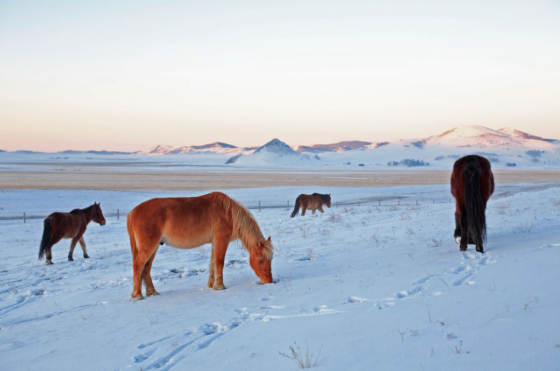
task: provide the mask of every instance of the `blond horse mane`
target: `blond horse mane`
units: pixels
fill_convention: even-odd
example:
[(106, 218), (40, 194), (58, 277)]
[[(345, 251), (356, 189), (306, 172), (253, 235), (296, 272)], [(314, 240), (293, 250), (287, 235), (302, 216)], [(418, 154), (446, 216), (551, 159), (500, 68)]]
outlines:
[(268, 259), (272, 259), (273, 255), (273, 247), (271, 243), (266, 243), (266, 241), (257, 222), (249, 211), (242, 205), (228, 196), (222, 193), (216, 192), (216, 196), (220, 199), (227, 214), (227, 212), (231, 211), (233, 226), (233, 235), (240, 240), (245, 248), (250, 252), (252, 249), (257, 248), (259, 242), (263, 244), (263, 254)]

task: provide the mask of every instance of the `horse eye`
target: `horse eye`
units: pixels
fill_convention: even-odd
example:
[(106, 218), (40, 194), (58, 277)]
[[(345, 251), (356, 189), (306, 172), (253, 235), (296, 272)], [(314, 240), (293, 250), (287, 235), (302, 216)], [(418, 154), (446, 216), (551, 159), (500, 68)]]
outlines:
[(263, 259), (259, 259), (259, 263), (262, 264), (264, 263), (264, 260)]

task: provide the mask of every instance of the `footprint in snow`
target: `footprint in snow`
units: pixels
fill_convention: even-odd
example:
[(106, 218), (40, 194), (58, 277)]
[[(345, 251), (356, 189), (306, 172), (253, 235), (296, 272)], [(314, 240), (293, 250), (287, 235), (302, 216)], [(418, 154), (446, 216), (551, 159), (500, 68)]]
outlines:
[(422, 278), (421, 278), (413, 283), (413, 285), (417, 285), (422, 284), (426, 282), (432, 278), (432, 276), (430, 275)]
[(350, 304), (357, 303), (362, 303), (370, 300), (363, 298), (355, 296), (350, 296), (346, 301), (346, 303), (352, 303)]

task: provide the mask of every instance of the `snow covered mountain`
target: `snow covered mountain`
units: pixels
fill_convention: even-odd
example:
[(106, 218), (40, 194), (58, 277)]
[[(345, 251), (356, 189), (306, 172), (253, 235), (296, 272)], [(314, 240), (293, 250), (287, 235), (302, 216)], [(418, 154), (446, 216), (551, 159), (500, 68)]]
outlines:
[(489, 159), (495, 168), (513, 168), (517, 167), (530, 168), (560, 168), (560, 142), (536, 136), (511, 129), (494, 130), (481, 126), (464, 126), (454, 128), (438, 135), (422, 138), (402, 140), (385, 144), (376, 148), (369, 146), (365, 151), (351, 151), (335, 155), (326, 153), (321, 156), (325, 163), (341, 163), (356, 165), (356, 161), (366, 167), (411, 167), (450, 168), (456, 159), (469, 154), (479, 154)]
[[(253, 153), (245, 156), (241, 154), (234, 156), (227, 161), (227, 164), (232, 164), (234, 163), (248, 165), (281, 165), (285, 166), (290, 165), (300, 165), (304, 162), (309, 162), (312, 158), (306, 154), (301, 154), (295, 151), (288, 145), (284, 142), (277, 139), (273, 139), (261, 147), (257, 148)], [(314, 160), (319, 160), (319, 156), (313, 156)]]
[(464, 147), (495, 148), (530, 147), (546, 147), (552, 142), (543, 138), (507, 128), (498, 130), (493, 130), (486, 127), (473, 125), (454, 128), (439, 135), (431, 137), (425, 139), (426, 144), (432, 145), (436, 144), (449, 146)]
[(268, 153), (275, 154), (279, 156), (289, 156), (298, 155), (298, 153), (294, 151), (291, 147), (284, 142), (280, 141), (281, 140), (275, 138), (259, 148), (254, 151), (254, 154), (261, 154)]
[(357, 149), (363, 149), (373, 144), (372, 142), (358, 141), (343, 141), (338, 143), (326, 144), (307, 145), (294, 146), (293, 149), (298, 152), (303, 153), (303, 152), (312, 153), (335, 152), (344, 152)]
[(158, 145), (146, 151), (141, 152), (140, 154), (149, 155), (166, 155), (181, 154), (204, 153), (236, 154), (251, 153), (255, 148), (242, 148), (221, 142), (208, 143), (210, 144), (201, 145), (183, 146), (175, 147), (164, 145)]
[[(367, 168), (375, 168), (425, 166), (432, 168), (449, 168), (456, 159), (467, 154), (479, 154), (485, 156), (492, 162), (494, 167), (553, 168), (560, 168), (560, 141), (545, 138), (510, 128), (495, 130), (482, 126), (473, 125), (453, 128), (440, 134), (427, 137), (386, 142), (346, 141), (329, 144), (303, 145), (291, 146), (280, 140), (274, 139), (260, 147), (241, 147), (221, 142), (217, 142), (201, 145), (177, 146), (158, 145), (146, 151), (138, 152), (94, 151), (65, 151), (57, 153), (67, 155), (105, 155), (110, 154), (126, 156), (135, 155), (198, 155), (195, 157), (173, 157), (173, 161), (218, 165), (229, 164), (255, 166), (278, 167), (336, 167), (359, 166)], [(46, 155), (50, 154), (30, 151), (14, 151), (0, 154), (4, 158), (16, 156), (21, 160), (25, 157)]]

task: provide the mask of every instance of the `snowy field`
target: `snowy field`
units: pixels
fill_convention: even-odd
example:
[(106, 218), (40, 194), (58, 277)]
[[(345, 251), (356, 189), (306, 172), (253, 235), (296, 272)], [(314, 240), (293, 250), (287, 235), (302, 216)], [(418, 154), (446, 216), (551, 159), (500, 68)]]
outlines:
[[(459, 252), (452, 235), (454, 228), (454, 205), (449, 203), (449, 186), (318, 189), (274, 188), (227, 191), (242, 203), (292, 201), (300, 192), (331, 191), (334, 201), (403, 197), (409, 200), (425, 200), (418, 205), (334, 207), (319, 215), (291, 218), (285, 209), (252, 210), (266, 236), (271, 235), (276, 250), (272, 268), (276, 284), (260, 285), (247, 260), (247, 254), (237, 242), (230, 245), (224, 271), (225, 291), (206, 289), (209, 246), (187, 251), (161, 246), (151, 274), (161, 295), (134, 302), (130, 297), (132, 269), (125, 219), (108, 218), (104, 227), (91, 223), (85, 237), (91, 259), (84, 260), (78, 247), (74, 254), (75, 262), (67, 262), (68, 239), (53, 247), (53, 267), (36, 260), (42, 229), (42, 220), (0, 221), (0, 353), (4, 370), (262, 370), (296, 370), (298, 365), (279, 353), (289, 354), (291, 344), (312, 353), (313, 370), (554, 370), (560, 362), (560, 297), (558, 293), (560, 250), (560, 186), (499, 185), (489, 205), (487, 253)], [(147, 198), (179, 194), (162, 192), (71, 191), (34, 191), (1, 191), (2, 214), (13, 214), (25, 209), (39, 213), (85, 207), (97, 200), (107, 212), (117, 208), (128, 210)], [(179, 195), (201, 194), (189, 191)]]

